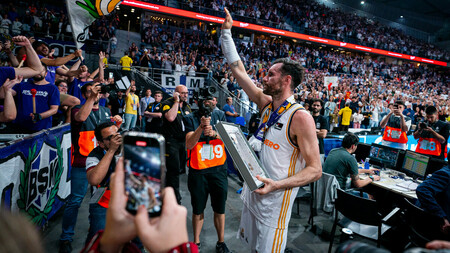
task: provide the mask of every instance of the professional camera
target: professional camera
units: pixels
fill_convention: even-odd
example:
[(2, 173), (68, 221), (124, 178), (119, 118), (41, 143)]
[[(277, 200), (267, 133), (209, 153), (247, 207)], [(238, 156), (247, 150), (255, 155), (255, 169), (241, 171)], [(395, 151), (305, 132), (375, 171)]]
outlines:
[(419, 123), (419, 127), (420, 129), (424, 129), (428, 127), (428, 126), (427, 122), (422, 121), (422, 122)]
[(199, 115), (202, 116), (208, 117), (210, 116), (212, 112), (212, 108), (208, 107), (205, 107), (203, 102), (206, 100), (210, 100), (214, 97), (218, 97), (218, 92), (216, 88), (216, 87), (211, 86), (209, 87), (199, 88), (194, 91), (193, 94), (193, 99), (198, 101), (199, 110), (198, 111)]

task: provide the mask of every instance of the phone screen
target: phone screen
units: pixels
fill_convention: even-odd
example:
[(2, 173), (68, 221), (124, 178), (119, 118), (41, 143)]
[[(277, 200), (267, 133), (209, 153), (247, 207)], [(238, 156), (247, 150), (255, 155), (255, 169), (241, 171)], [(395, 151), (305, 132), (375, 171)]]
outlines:
[(113, 73), (114, 72), (110, 72), (109, 74), (109, 78), (114, 78)]
[(137, 136), (130, 136), (134, 133), (130, 132), (124, 136), (124, 158), (125, 180), (125, 188), (128, 195), (128, 199), (126, 207), (129, 212), (134, 214), (140, 205), (144, 205), (147, 209), (150, 216), (159, 216), (162, 206), (161, 194), (164, 169), (164, 155), (165, 153), (163, 144), (160, 139), (152, 137), (152, 135), (144, 133), (138, 133)]

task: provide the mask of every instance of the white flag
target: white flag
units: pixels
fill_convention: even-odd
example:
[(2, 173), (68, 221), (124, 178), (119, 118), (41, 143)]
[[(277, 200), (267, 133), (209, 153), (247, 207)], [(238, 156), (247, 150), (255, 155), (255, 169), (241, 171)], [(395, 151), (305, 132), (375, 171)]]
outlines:
[(85, 39), (86, 40), (88, 35), (89, 27), (95, 19), (97, 19), (112, 12), (117, 5), (120, 4), (121, 0), (66, 0), (67, 9), (74, 39), (77, 48), (80, 49), (84, 44)]
[(329, 89), (327, 90), (331, 90), (331, 87), (336, 86), (337, 88), (338, 84), (338, 77), (336, 76), (326, 76), (328, 77), (324, 77), (324, 85)]

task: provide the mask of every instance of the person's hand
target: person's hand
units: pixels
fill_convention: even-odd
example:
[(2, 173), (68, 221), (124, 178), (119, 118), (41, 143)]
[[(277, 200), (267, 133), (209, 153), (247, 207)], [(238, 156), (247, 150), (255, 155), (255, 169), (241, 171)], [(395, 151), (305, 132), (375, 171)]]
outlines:
[(29, 47), (31, 46), (31, 42), (30, 41), (27, 37), (23, 36), (16, 36), (12, 38), (12, 39), (16, 45), (21, 46)]
[(180, 98), (180, 94), (179, 93), (175, 91), (173, 94), (173, 97), (175, 102), (179, 102), (180, 100), (179, 96)]
[(110, 142), (110, 149), (115, 152), (116, 151), (121, 147), (122, 143), (122, 137), (118, 132), (117, 134), (111, 137)]
[(370, 169), (369, 170), (369, 174), (374, 175), (375, 173), (381, 171), (378, 169), (372, 168)]
[(224, 8), (224, 10), (226, 14), (225, 20), (223, 24), (222, 25), (222, 29), (230, 29), (232, 28), (233, 20), (230, 13), (229, 12), (227, 8)]
[(54, 53), (55, 53), (55, 49), (52, 49), (49, 54), (49, 57), (53, 57)]
[(103, 252), (118, 252), (122, 245), (128, 242), (137, 236), (137, 233), (135, 223), (135, 217), (125, 210), (127, 199), (127, 197), (125, 193), (124, 178), (123, 157), (118, 160), (115, 172), (111, 176), (111, 182), (110, 186), (111, 192), (111, 197), (107, 211), (105, 229), (101, 239), (100, 240), (100, 247)]
[(442, 231), (443, 233), (448, 235), (449, 233), (450, 235), (450, 224), (448, 220), (446, 219), (444, 219), (444, 225), (442, 227)]
[(277, 182), (269, 178), (264, 178), (258, 175), (255, 177), (260, 181), (264, 183), (264, 185), (263, 187), (256, 190), (254, 191), (257, 193), (263, 195), (269, 193), (278, 189)]
[(86, 65), (82, 65), (82, 67), (81, 65), (79, 69), (81, 74), (82, 73), (89, 71), (88, 70), (88, 69)]
[(211, 119), (210, 117), (206, 117), (202, 116), (200, 124), (200, 127), (203, 128), (206, 126), (209, 126), (210, 124)]
[(30, 37), (28, 38), (31, 44), (35, 42), (37, 40), (33, 37)]
[(430, 132), (434, 130), (430, 127), (428, 126), (425, 128), (420, 129), (423, 131)]
[(450, 249), (450, 242), (441, 240), (434, 240), (428, 243), (427, 243), (425, 247), (428, 249)]
[(134, 221), (136, 226), (138, 235), (144, 245), (150, 252), (157, 253), (167, 253), (169, 250), (182, 244), (188, 242), (188, 236), (186, 223), (187, 211), (185, 207), (178, 205), (173, 189), (173, 188), (167, 186), (164, 190), (162, 211), (160, 217), (149, 219), (147, 210), (144, 206), (140, 206)]
[(139, 121), (143, 120), (142, 119), (142, 115), (139, 115)]
[(100, 93), (101, 88), (101, 84), (98, 83), (96, 84), (92, 87), (91, 92), (89, 98), (97, 99), (97, 98)]
[(236, 111), (233, 116), (236, 117), (240, 116), (239, 115)]
[(121, 123), (122, 125), (123, 120), (120, 115), (116, 115), (112, 117), (110, 117), (110, 118), (112, 122), (115, 122), (116, 126), (119, 127), (120, 127)]
[[(4, 49), (3, 50), (8, 54), (10, 54), (12, 52), (11, 49), (11, 42), (12, 41), (8, 40), (3, 44)], [(1, 47), (0, 50), (1, 52)]]
[(99, 53), (99, 62), (103, 62), (103, 60), (105, 57), (105, 53), (101, 51)]
[(30, 113), (30, 115), (29, 115), (34, 123), (38, 122), (38, 121), (42, 120), (42, 116), (38, 113)]
[(203, 130), (203, 134), (206, 136), (212, 137), (214, 136), (214, 132), (211, 125), (207, 125), (205, 126), (204, 126)]
[(2, 86), (3, 90), (4, 88), (5, 93), (11, 92), (11, 89), (17, 84), (22, 82), (23, 78), (23, 76), (19, 76), (14, 79), (6, 79), (6, 80)]
[(373, 175), (374, 182), (375, 181), (379, 181), (380, 180), (380, 176), (376, 175)]
[(73, 53), (75, 57), (82, 57), (82, 51), (83, 50), (79, 49), (74, 52)]

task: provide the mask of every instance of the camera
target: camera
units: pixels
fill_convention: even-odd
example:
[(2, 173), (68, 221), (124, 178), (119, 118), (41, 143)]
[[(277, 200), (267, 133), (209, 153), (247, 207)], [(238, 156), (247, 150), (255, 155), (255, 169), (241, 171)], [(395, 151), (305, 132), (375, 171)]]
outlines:
[(428, 124), (425, 122), (420, 122), (419, 124), (419, 128), (422, 129), (424, 129), (428, 127)]
[(193, 94), (193, 99), (198, 101), (199, 110), (198, 111), (199, 115), (202, 116), (208, 117), (210, 116), (212, 112), (212, 108), (204, 105), (204, 101), (206, 100), (210, 100), (214, 97), (218, 97), (218, 92), (216, 88), (216, 87), (211, 86), (209, 87), (199, 88), (194, 91)]
[(110, 87), (107, 85), (103, 83), (101, 83), (96, 86), (101, 86), (100, 93), (101, 94), (105, 94), (109, 92), (110, 91)]

